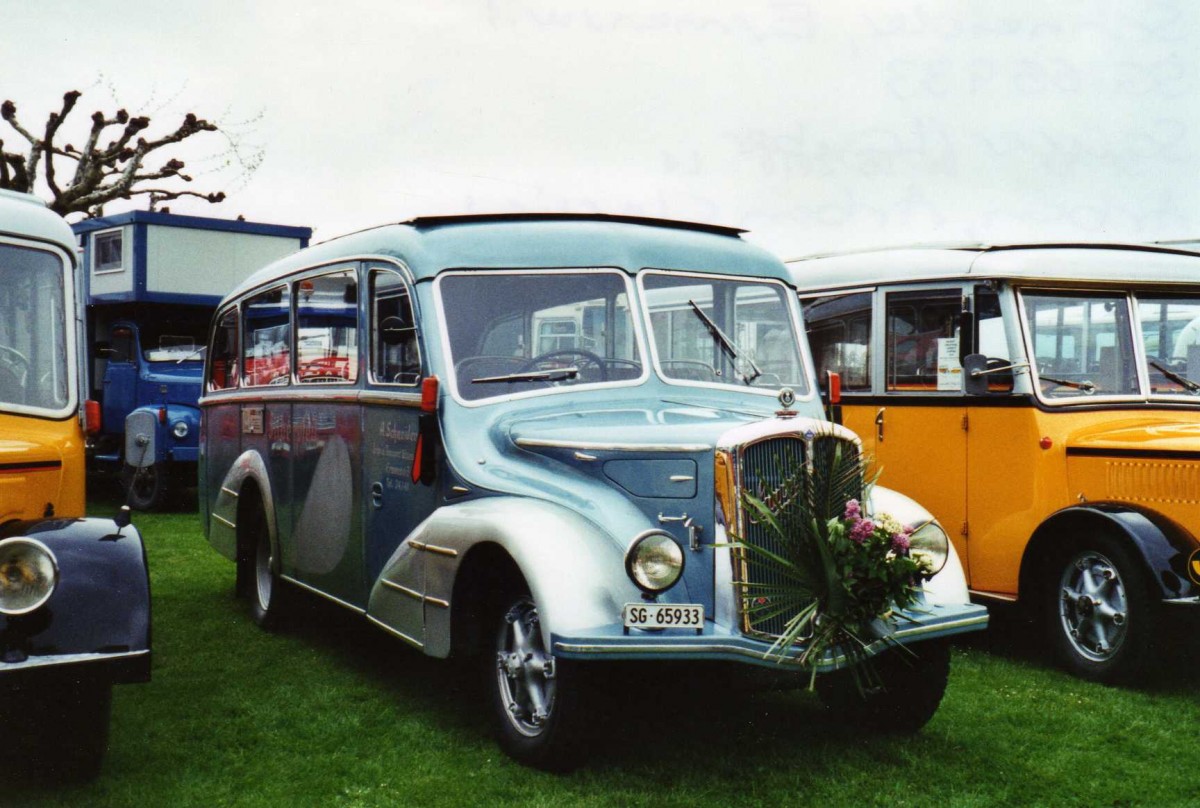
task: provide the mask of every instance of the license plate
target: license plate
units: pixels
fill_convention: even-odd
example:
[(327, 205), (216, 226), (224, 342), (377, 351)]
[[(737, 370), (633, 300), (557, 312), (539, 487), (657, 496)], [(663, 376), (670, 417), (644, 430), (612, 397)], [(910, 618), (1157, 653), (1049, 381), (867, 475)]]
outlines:
[(628, 603), (623, 606), (623, 620), (625, 628), (681, 628), (702, 629), (704, 621), (704, 610), (701, 604), (676, 604)]

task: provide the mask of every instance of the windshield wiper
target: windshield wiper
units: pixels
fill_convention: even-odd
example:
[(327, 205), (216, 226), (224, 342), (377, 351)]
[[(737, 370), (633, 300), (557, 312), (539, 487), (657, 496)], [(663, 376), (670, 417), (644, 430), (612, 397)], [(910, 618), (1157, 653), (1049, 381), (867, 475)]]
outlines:
[(1096, 390), (1096, 386), (1091, 380), (1085, 380), (1081, 382), (1060, 379), (1052, 377), (1039, 373), (1038, 375), (1039, 379), (1048, 381), (1060, 386), (1065, 386), (1081, 390), (1088, 394), (1092, 393)]
[(473, 378), (470, 383), (495, 383), (533, 381), (562, 381), (577, 378), (579, 371), (577, 367), (568, 367), (548, 370), (519, 372), (497, 376)]
[(1159, 371), (1169, 380), (1178, 384), (1191, 393), (1196, 393), (1200, 392), (1200, 384), (1197, 383), (1163, 366), (1154, 360), (1149, 360), (1148, 364)]
[[(762, 372), (749, 356), (742, 357), (734, 345), (711, 318), (699, 307), (695, 301), (689, 299), (689, 304), (697, 316), (707, 328), (717, 343), (734, 363), (734, 370), (746, 385), (750, 385), (754, 380), (762, 376)], [(750, 367), (754, 374), (748, 376), (740, 371), (737, 366), (737, 362), (743, 359)]]

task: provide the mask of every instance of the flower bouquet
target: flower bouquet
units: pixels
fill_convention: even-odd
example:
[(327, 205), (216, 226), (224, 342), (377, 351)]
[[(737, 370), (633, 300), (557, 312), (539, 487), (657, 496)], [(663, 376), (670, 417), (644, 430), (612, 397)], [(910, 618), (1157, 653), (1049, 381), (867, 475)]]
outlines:
[(770, 549), (757, 542), (736, 541), (732, 546), (746, 563), (769, 573), (741, 583), (739, 594), (743, 611), (753, 622), (784, 619), (782, 631), (766, 654), (786, 659), (785, 650), (802, 642), (806, 645), (797, 662), (811, 672), (810, 689), (815, 681), (817, 666), (830, 650), (850, 665), (860, 689), (873, 685), (868, 649), (877, 640), (888, 641), (890, 618), (918, 602), (920, 576), (929, 572), (928, 562), (909, 551), (914, 530), (888, 515), (870, 515), (863, 510), (875, 477), (868, 478), (868, 462), (856, 452), (841, 447), (794, 471), (778, 488), (791, 493), (786, 498), (742, 494), (750, 521), (774, 536)]

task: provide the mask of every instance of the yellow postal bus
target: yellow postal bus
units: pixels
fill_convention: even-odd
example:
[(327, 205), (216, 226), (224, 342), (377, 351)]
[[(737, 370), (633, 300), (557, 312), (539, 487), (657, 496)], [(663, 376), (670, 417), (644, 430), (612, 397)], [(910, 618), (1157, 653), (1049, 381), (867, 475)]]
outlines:
[(906, 248), (802, 259), (788, 262), (802, 297), (810, 345), (818, 370), (839, 373), (844, 418), (883, 468), (883, 482), (924, 503), (950, 532), (976, 598), (1020, 602), (1038, 613), (1062, 662), (1079, 676), (1106, 681), (1129, 679), (1146, 662), (1165, 607), (1197, 604), (1200, 587), (1200, 253), (1136, 245), (979, 245), (956, 248)]

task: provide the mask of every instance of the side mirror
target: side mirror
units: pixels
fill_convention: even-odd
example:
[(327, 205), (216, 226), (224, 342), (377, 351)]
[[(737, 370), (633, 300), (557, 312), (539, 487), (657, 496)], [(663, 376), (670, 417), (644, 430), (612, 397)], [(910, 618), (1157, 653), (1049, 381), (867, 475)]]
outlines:
[(977, 396), (989, 396), (988, 371), (988, 358), (982, 354), (975, 353), (965, 356), (961, 362), (963, 370), (964, 390), (968, 395)]

